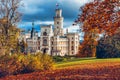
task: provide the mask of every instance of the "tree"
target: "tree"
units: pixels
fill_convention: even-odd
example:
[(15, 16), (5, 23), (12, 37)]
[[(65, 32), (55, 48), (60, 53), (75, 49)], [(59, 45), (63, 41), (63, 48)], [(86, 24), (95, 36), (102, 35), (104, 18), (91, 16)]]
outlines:
[[(97, 52), (97, 58), (116, 58), (120, 57), (120, 32), (117, 32), (119, 33), (117, 33), (112, 36), (108, 36), (106, 39), (102, 38), (98, 41), (97, 50), (96, 54)], [(118, 29), (119, 31), (120, 31), (120, 29)]]
[(21, 14), (20, 13), (18, 10), (18, 9), (21, 4), (20, 5), (21, 0), (0, 0), (0, 32), (1, 30), (0, 39), (0, 45), (1, 43), (0, 48), (0, 50), (3, 50), (2, 54), (3, 53), (10, 53), (11, 50), (15, 50), (16, 46), (17, 46), (18, 38), (20, 30), (16, 27), (18, 22), (20, 21)]
[(27, 46), (27, 42), (26, 44), (24, 40), (23, 40), (19, 43), (20, 51), (20, 52), (24, 53), (25, 52), (28, 45)]
[[(97, 52), (93, 52), (97, 50), (93, 49), (96, 48), (97, 43), (95, 43), (99, 38), (100, 38), (99, 35), (100, 34), (104, 35), (104, 37), (110, 36), (116, 33), (116, 31), (120, 26), (120, 1), (118, 0), (93, 0), (95, 1), (86, 4), (80, 8), (81, 14), (78, 15), (78, 19), (75, 21), (77, 24), (81, 24), (82, 22), (82, 29), (85, 34), (84, 37), (84, 41), (82, 46), (82, 50), (81, 51), (85, 49), (83, 48), (87, 48), (84, 53), (84, 50), (83, 52), (84, 54), (87, 50), (89, 53), (89, 54), (93, 54)], [(86, 47), (90, 45), (93, 45), (94, 47), (95, 48), (88, 48)], [(94, 46), (94, 42), (95, 44)], [(90, 53), (89, 51), (90, 49)], [(93, 35), (95, 36), (92, 36)]]

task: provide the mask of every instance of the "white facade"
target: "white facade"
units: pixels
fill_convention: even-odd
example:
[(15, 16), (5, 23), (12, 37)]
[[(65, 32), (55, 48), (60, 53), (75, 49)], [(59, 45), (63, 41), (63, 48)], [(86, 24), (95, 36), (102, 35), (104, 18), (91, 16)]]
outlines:
[(26, 34), (25, 36), (28, 36), (24, 38), (26, 38), (26, 41), (28, 45), (28, 51), (33, 51), (38, 52), (38, 51), (43, 53), (47, 53), (47, 54), (55, 56), (56, 55), (62, 56), (69, 55), (76, 55), (78, 53), (79, 41), (79, 34), (75, 33), (71, 33), (67, 32), (68, 33), (64, 34), (63, 29), (63, 22), (64, 18), (62, 16), (62, 10), (60, 9), (56, 9), (56, 14), (54, 18), (54, 29), (53, 31), (52, 25), (49, 25), (41, 26), (41, 33), (40, 37), (38, 37), (38, 33), (35, 32), (33, 28), (32, 27), (32, 31), (31, 32)]

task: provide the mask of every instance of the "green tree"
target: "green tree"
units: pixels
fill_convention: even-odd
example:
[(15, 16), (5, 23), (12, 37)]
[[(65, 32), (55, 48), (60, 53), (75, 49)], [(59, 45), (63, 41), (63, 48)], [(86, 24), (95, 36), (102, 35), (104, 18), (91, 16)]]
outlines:
[(100, 39), (99, 43), (98, 41), (97, 50), (97, 58), (115, 58), (120, 57), (120, 32), (116, 33), (116, 34), (112, 36), (107, 36), (109, 37)]

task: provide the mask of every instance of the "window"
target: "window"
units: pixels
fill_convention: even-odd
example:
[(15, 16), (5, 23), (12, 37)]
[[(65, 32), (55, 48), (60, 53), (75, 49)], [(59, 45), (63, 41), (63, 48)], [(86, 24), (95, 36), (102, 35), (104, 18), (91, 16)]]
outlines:
[(47, 36), (47, 32), (44, 32), (43, 35), (46, 36)]
[(40, 50), (40, 47), (37, 48)]
[(74, 54), (74, 52), (71, 53)]
[(40, 41), (38, 43), (40, 46)]
[(47, 40), (45, 38), (43, 41), (43, 45), (47, 45)]
[(59, 22), (56, 23), (59, 24)]
[(74, 50), (74, 46), (72, 46), (71, 49)]
[(52, 49), (53, 51), (53, 46)]
[(52, 44), (53, 46), (53, 41), (51, 42)]
[(70, 42), (73, 44), (74, 44), (74, 41)]

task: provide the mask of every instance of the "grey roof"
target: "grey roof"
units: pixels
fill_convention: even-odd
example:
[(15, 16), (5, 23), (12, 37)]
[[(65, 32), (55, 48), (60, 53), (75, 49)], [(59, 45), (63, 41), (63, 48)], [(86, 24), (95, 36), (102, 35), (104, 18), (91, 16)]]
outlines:
[(59, 36), (59, 38), (67, 38), (67, 36)]

